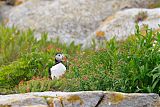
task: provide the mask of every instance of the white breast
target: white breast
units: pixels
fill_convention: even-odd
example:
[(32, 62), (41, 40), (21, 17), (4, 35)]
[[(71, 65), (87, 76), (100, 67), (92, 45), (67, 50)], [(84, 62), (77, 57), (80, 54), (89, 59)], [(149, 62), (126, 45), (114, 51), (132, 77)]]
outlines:
[(51, 69), (50, 67), (51, 75), (52, 81), (54, 78), (58, 78), (63, 75), (66, 71), (66, 67), (61, 63), (58, 63), (60, 64), (56, 64), (54, 67), (53, 65)]

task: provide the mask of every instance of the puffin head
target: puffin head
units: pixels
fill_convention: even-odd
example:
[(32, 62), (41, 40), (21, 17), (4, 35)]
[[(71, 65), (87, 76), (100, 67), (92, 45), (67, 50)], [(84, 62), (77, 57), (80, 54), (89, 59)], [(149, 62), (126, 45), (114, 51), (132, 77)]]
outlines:
[(67, 59), (66, 58), (64, 55), (65, 54), (60, 53), (56, 53), (55, 58), (55, 62), (56, 64), (64, 62), (66, 62)]

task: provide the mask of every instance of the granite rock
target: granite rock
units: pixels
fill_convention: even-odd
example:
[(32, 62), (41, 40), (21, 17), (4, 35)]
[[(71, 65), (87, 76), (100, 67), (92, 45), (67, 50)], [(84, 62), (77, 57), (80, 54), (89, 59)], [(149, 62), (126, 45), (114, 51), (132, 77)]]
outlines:
[(8, 11), (3, 11), (3, 18), (6, 25), (10, 27), (14, 25), (15, 26), (16, 26), (20, 29), (24, 29), (31, 28), (35, 30), (36, 32), (36, 36), (39, 40), (40, 36), (40, 33), (44, 32), (48, 32), (50, 38), (54, 39), (58, 37), (60, 40), (60, 42), (69, 44), (73, 41), (77, 44), (85, 44), (86, 42), (85, 40), (98, 28), (104, 20), (118, 11), (123, 10), (130, 8), (137, 8), (141, 7), (145, 8), (146, 7), (150, 4), (154, 3), (158, 0), (104, 0), (28, 0), (28, 1), (18, 6), (13, 7)]
[(23, 94), (2, 95), (0, 95), (0, 107), (4, 107), (8, 106), (9, 107), (160, 107), (160, 99), (158, 94), (150, 93), (126, 93), (115, 92), (97, 91), (84, 91), (80, 92), (35, 92)]

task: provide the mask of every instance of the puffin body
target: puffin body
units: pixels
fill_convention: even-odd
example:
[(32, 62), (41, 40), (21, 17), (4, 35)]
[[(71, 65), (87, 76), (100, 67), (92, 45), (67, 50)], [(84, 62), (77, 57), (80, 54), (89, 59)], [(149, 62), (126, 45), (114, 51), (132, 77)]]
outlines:
[(55, 65), (50, 68), (51, 76), (52, 80), (56, 78), (59, 79), (59, 77), (61, 77), (64, 73), (65, 75), (66, 69), (66, 67), (61, 63), (59, 63)]
[(49, 75), (52, 80), (54, 79), (58, 79), (65, 74), (66, 70), (66, 66), (61, 62), (66, 61), (66, 59), (63, 54), (59, 53), (57, 53), (55, 57), (55, 65), (50, 68), (49, 71)]

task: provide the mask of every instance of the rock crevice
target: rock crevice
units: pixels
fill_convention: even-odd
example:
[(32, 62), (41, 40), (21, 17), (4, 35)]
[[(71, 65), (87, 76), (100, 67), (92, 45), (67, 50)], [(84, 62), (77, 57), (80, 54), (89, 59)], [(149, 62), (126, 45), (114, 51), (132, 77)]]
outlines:
[(95, 106), (95, 107), (99, 107), (99, 106), (103, 100), (105, 96), (106, 95), (102, 95), (98, 102)]

